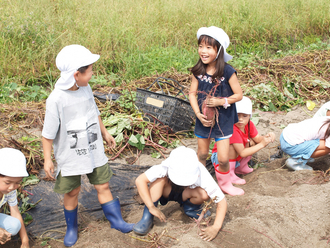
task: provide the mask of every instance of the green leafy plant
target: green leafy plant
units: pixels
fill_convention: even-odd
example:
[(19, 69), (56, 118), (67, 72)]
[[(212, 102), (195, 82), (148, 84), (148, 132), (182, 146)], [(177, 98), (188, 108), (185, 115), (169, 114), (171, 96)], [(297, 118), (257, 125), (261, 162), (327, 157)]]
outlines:
[(136, 108), (134, 103), (136, 98), (136, 92), (128, 90), (124, 90), (123, 89), (122, 94), (116, 101), (120, 106), (121, 107), (125, 109), (129, 112), (130, 112), (134, 113)]
[(145, 141), (144, 136), (143, 136), (139, 134), (135, 135), (132, 134), (129, 139), (128, 143), (133, 146), (142, 151), (144, 149), (145, 145)]
[(153, 152), (152, 154), (151, 152), (151, 157), (154, 158), (158, 159), (159, 157), (160, 159), (161, 155), (159, 152)]

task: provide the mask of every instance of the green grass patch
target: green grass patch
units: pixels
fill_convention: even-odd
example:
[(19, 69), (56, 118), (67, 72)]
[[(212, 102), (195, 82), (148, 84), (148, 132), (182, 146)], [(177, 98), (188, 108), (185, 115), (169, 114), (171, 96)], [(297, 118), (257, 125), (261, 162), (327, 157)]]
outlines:
[(223, 28), (231, 38), (232, 44), (227, 52), (238, 56), (253, 53), (263, 58), (272, 56), (279, 50), (286, 51), (315, 42), (317, 38), (323, 40), (329, 38), (330, 17), (330, 2), (326, 0), (292, 0), (266, 1), (256, 0), (210, 1), (201, 0), (163, 1), (131, 1), (127, 0), (117, 1), (100, 0), (96, 1), (86, 0), (81, 1), (75, 0), (16, 0), (15, 4), (11, 1), (2, 1), (0, 20), (0, 72), (3, 78), (10, 78), (13, 83), (30, 85), (45, 84), (50, 87), (59, 74), (55, 65), (55, 58), (62, 47), (71, 44), (82, 44), (95, 53), (101, 54), (101, 60), (95, 65), (96, 75), (116, 74), (122, 80), (127, 81), (149, 75), (166, 71), (173, 67), (177, 70), (186, 72), (197, 60), (196, 47), (196, 31), (202, 26), (216, 25)]

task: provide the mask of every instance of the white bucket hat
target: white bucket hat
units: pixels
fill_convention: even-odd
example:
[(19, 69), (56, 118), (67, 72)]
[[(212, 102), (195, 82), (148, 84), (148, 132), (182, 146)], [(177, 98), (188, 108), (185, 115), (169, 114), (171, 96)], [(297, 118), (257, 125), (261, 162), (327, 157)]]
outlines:
[(168, 164), (168, 176), (171, 181), (175, 184), (181, 186), (188, 186), (192, 185), (196, 183), (200, 180), (200, 172), (199, 165), (200, 163), (197, 156), (196, 152), (190, 148), (185, 147), (181, 146), (172, 151), (169, 157), (166, 161)]
[(216, 59), (217, 59), (221, 49), (221, 46), (224, 48), (224, 61), (226, 62), (232, 59), (233, 57), (226, 52), (226, 50), (228, 47), (230, 43), (230, 40), (228, 36), (223, 29), (213, 26), (209, 26), (211, 27), (201, 27), (197, 32), (197, 39), (199, 39), (201, 35), (206, 35), (211, 37), (218, 41), (220, 44), (221, 45), (218, 52)]
[(24, 177), (28, 176), (28, 174), (26, 168), (26, 159), (23, 153), (20, 151), (16, 149), (10, 148), (3, 148), (1, 149), (0, 150), (0, 174), (11, 177)]
[(92, 54), (88, 49), (83, 46), (79, 45), (70, 45), (63, 48), (59, 53), (56, 58), (56, 64), (57, 68), (61, 71), (61, 75), (55, 84), (55, 88), (66, 90), (72, 87), (75, 83), (74, 74), (79, 68), (85, 66), (95, 63), (100, 57), (100, 55)]
[(242, 100), (241, 100), (237, 102), (236, 103), (236, 107), (237, 113), (249, 114), (252, 118), (252, 103), (250, 99), (248, 97), (244, 96), (243, 96)]

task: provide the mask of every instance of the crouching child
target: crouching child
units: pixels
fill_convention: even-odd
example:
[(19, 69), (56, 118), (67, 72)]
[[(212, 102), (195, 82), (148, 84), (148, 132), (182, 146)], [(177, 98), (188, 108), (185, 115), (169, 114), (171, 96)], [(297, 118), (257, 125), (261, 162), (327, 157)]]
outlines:
[(21, 248), (29, 248), (29, 240), (24, 224), (21, 214), (18, 207), (17, 196), (17, 190), (23, 178), (28, 176), (26, 168), (26, 160), (24, 154), (18, 150), (11, 148), (2, 148), (0, 151), (0, 205), (1, 208), (7, 201), (10, 211), (10, 215), (0, 213), (0, 244), (3, 245), (12, 238), (10, 237), (19, 233), (21, 240)]
[(153, 166), (144, 173), (139, 176), (136, 180), (136, 185), (141, 198), (145, 204), (143, 215), (141, 220), (133, 227), (133, 231), (137, 234), (142, 235), (146, 235), (149, 231), (153, 224), (154, 215), (161, 220), (159, 221), (165, 222), (167, 217), (157, 208), (158, 204), (166, 205), (168, 201), (176, 201), (182, 206), (184, 211), (187, 216), (197, 219), (202, 211), (201, 205), (206, 201), (214, 198), (217, 205), (215, 221), (213, 225), (201, 230), (200, 237), (206, 241), (211, 241), (216, 237), (222, 226), (227, 209), (227, 203), (223, 193), (204, 165), (199, 162), (196, 152), (192, 149), (182, 146), (173, 150), (168, 158), (160, 164)]

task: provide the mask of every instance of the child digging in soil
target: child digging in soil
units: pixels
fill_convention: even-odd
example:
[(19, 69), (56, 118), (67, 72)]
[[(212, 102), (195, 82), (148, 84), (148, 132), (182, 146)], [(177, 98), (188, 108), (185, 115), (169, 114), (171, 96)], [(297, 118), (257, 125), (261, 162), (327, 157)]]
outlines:
[(307, 165), (307, 162), (313, 162), (315, 157), (316, 158), (330, 154), (330, 116), (324, 116), (322, 117), (316, 117), (302, 121), (303, 122), (289, 124), (283, 131), (280, 137), (281, 150), (287, 154), (292, 156), (286, 160), (285, 164), (289, 169), (294, 170), (313, 170), (313, 168)]
[(242, 91), (237, 78), (235, 70), (227, 63), (232, 57), (225, 51), (230, 43), (228, 35), (220, 28), (212, 26), (210, 27), (202, 27), (197, 31), (199, 61), (191, 70), (193, 76), (189, 95), (190, 103), (196, 115), (195, 135), (197, 136), (198, 146), (198, 160), (205, 166), (209, 151), (210, 139), (214, 138), (218, 148), (217, 153), (219, 164), (216, 172), (220, 188), (224, 191), (232, 195), (242, 195), (244, 191), (233, 186), (230, 179), (229, 168), (229, 139), (233, 132), (233, 125), (238, 121), (235, 103), (242, 99)]
[(10, 216), (2, 213), (0, 213), (0, 244), (4, 244), (12, 238), (10, 237), (19, 233), (22, 243), (20, 248), (29, 248), (29, 241), (22, 217), (19, 210), (17, 203), (17, 192), (16, 190), (19, 186), (23, 178), (28, 176), (26, 168), (26, 161), (25, 157), (21, 151), (11, 148), (1, 148), (0, 153), (0, 209), (7, 201), (9, 206), (10, 212)]
[[(251, 100), (247, 97), (243, 96), (242, 100), (236, 103), (236, 107), (239, 121), (234, 125), (234, 129), (233, 134), (230, 138), (229, 158), (230, 172), (230, 176), (232, 184), (237, 184), (241, 185), (246, 183), (246, 181), (237, 176), (235, 173), (240, 174), (248, 174), (254, 170), (247, 165), (250, 160), (252, 155), (265, 147), (271, 142), (275, 141), (275, 134), (271, 132), (264, 136), (260, 136), (254, 124), (250, 119), (252, 116), (252, 105)], [(212, 153), (211, 160), (216, 170), (218, 162), (217, 157), (217, 144), (215, 144)], [(223, 192), (230, 194), (230, 193), (225, 191)]]
[(56, 180), (54, 191), (64, 195), (64, 212), (67, 226), (67, 230), (64, 239), (64, 246), (71, 246), (75, 244), (78, 238), (78, 222), (77, 218), (78, 208), (78, 196), (81, 185), (81, 175), (86, 174), (97, 191), (99, 201), (106, 217), (111, 222), (111, 227), (125, 233), (132, 231), (133, 224), (129, 224), (124, 221), (121, 214), (120, 205), (118, 198), (114, 199), (109, 188), (109, 181), (112, 175), (104, 150), (102, 137), (112, 149), (116, 144), (114, 138), (109, 134), (104, 126), (100, 117), (100, 113), (94, 101), (92, 90), (88, 83), (91, 78), (93, 73), (92, 68), (93, 64), (98, 60), (100, 56), (92, 53), (84, 47), (79, 45), (71, 45), (63, 48), (57, 56), (56, 61), (56, 65), (61, 72), (61, 76), (55, 84), (55, 88), (48, 98), (46, 104), (46, 111), (44, 124), (42, 134), (42, 139), (44, 154), (44, 165), (45, 171), (48, 177), (53, 178), (54, 166), (51, 157), (52, 146), (54, 143), (54, 153), (58, 169), (57, 168)]
[[(161, 205), (166, 205), (168, 201), (175, 201), (182, 205), (185, 213), (190, 217), (198, 219), (202, 211), (201, 206), (203, 202), (213, 198), (217, 206), (214, 224), (204, 229), (201, 229), (200, 235), (203, 240), (210, 241), (214, 239), (220, 230), (227, 210), (227, 204), (224, 195), (208, 171), (198, 160), (196, 152), (192, 149), (182, 146), (173, 150), (168, 158), (160, 164), (153, 166), (144, 173), (139, 176), (136, 180), (136, 185), (140, 196), (145, 204), (143, 215), (141, 220), (134, 226), (133, 231), (140, 235), (146, 235), (152, 226), (154, 216), (158, 217), (162, 222), (166, 220), (165, 216), (157, 207), (159, 201)], [(150, 185), (148, 189), (148, 182)]]

